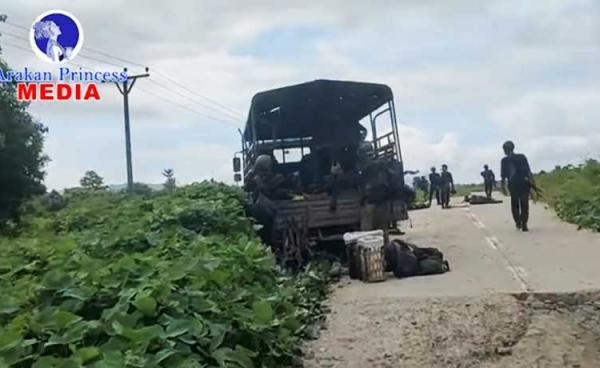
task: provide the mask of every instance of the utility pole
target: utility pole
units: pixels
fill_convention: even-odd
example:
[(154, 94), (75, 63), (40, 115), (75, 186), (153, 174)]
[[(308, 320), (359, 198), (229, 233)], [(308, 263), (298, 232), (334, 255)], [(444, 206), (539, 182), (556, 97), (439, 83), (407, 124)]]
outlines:
[[(142, 78), (149, 77), (149, 67), (145, 68), (146, 73), (137, 75), (129, 76), (124, 82), (114, 82), (124, 99), (124, 116), (125, 134), (126, 152), (127, 174), (127, 190), (130, 194), (133, 190), (133, 171), (132, 164), (131, 141), (130, 127), (129, 106), (129, 100), (128, 96), (138, 78)], [(127, 68), (124, 68), (124, 72), (127, 72)]]

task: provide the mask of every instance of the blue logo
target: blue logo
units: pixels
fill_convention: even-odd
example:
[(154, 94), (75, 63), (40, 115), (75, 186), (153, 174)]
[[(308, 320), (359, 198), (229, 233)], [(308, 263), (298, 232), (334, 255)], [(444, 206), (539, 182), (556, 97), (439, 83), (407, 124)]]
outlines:
[(83, 30), (79, 21), (71, 14), (65, 11), (59, 10), (52, 10), (44, 13), (37, 17), (32, 26), (30, 33), (30, 40), (31, 46), (35, 54), (41, 59), (47, 62), (55, 63), (59, 63), (71, 60), (78, 54), (83, 44)]

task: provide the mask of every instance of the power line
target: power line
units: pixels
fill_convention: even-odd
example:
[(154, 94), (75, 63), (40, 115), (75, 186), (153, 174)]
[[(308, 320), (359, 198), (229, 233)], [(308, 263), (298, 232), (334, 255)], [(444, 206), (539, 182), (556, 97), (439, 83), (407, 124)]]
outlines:
[[(80, 51), (79, 55), (80, 57), (95, 61), (97, 62), (106, 64), (120, 68), (121, 68), (125, 65), (121, 65), (113, 63), (109, 61), (103, 60), (90, 56), (83, 54)], [(0, 32), (0, 34), (26, 41), (30, 41), (27, 37), (21, 36), (10, 32), (2, 31), (4, 32)]]
[[(222, 120), (220, 118), (200, 112), (190, 108), (187, 106), (166, 98), (165, 97), (139, 87), (138, 89), (161, 100), (163, 100), (176, 106), (183, 109), (201, 116), (207, 118), (211, 119), (229, 126), (238, 127), (230, 122)], [(94, 71), (98, 70), (94, 68), (89, 66), (75, 63), (71, 61), (67, 61), (67, 62), (83, 68), (89, 69)], [(30, 50), (13, 44), (7, 44), (20, 49), (27, 52), (30, 52)], [(148, 81), (152, 81), (152, 79), (148, 79)]]
[[(221, 103), (210, 97), (195, 91), (189, 88), (180, 82), (160, 71), (153, 68), (154, 73), (174, 84), (180, 88), (191, 94), (206, 100), (219, 107), (223, 110), (227, 111), (227, 114), (236, 119), (243, 119), (243, 114)], [(125, 63), (140, 67), (146, 67), (146, 66), (131, 60), (111, 55), (111, 54), (91, 48), (87, 47), (83, 51), (90, 52)], [(81, 57), (98, 62), (103, 63), (121, 68), (125, 65), (116, 64), (112, 62), (100, 59), (80, 53)], [(28, 41), (28, 38), (10, 33), (11, 32), (2, 32), (4, 34), (27, 41)], [(22, 29), (28, 30), (28, 28), (7, 21), (6, 24)], [(201, 105), (204, 107), (220, 113), (224, 113), (209, 105), (203, 104)], [(195, 103), (199, 103), (199, 101), (190, 99), (190, 98), (178, 93), (181, 96)]]
[[(188, 92), (201, 97), (220, 107), (227, 111), (222, 111), (212, 106), (204, 104), (164, 85), (151, 79), (149, 81), (169, 92), (176, 94), (194, 103), (198, 103), (201, 106), (223, 115), (235, 121), (241, 120), (242, 118), (240, 113), (208, 97), (193, 91), (181, 83), (159, 71), (154, 72), (159, 75)], [(165, 98), (165, 97), (140, 88), (144, 92), (164, 100), (178, 107), (201, 116), (223, 123), (230, 126), (239, 127), (237, 125), (198, 111), (190, 108), (187, 106)], [(133, 65), (142, 66), (142, 64), (136, 63), (130, 60), (116, 57), (98, 50), (87, 48), (86, 51), (92, 51), (104, 56), (129, 63)], [(123, 66), (114, 63), (79, 53), (80, 57), (118, 67)], [(28, 41), (28, 38), (8, 32), (1, 33), (23, 40)], [(30, 50), (10, 43), (4, 42), (6, 44), (24, 51), (30, 51)], [(29, 29), (11, 22), (5, 22), (6, 24), (23, 29), (27, 30)], [(94, 68), (89, 67), (69, 61), (71, 64), (85, 68), (95, 70)]]
[[(132, 62), (132, 61), (120, 58), (101, 51), (90, 48), (86, 48), (85, 50), (91, 52), (107, 57), (129, 64), (141, 67), (147, 67), (138, 63)], [(25, 27), (9, 21), (5, 21), (4, 23), (11, 26), (21, 29), (29, 31), (29, 28)], [(2, 32), (2, 34), (5, 34), (28, 41), (28, 38), (21, 36), (9, 33), (10, 32)], [(125, 65), (110, 64), (112, 63), (105, 61), (101, 61), (108, 64), (120, 67), (122, 67)], [(97, 58), (92, 60), (98, 60)]]
[[(14, 44), (10, 42), (5, 41), (1, 41), (0, 46), (9, 46), (11, 47), (27, 53), (29, 54), (31, 53), (31, 49), (23, 47), (19, 45)], [(95, 70), (95, 69), (89, 66), (68, 60), (66, 62), (73, 65), (86, 69)]]
[(80, 53), (78, 56), (83, 58), (95, 61), (101, 63), (106, 64), (117, 67), (118, 68), (122, 68), (125, 66), (106, 61), (93, 57), (85, 55)]
[(125, 63), (139, 67), (145, 68), (146, 66), (129, 60), (120, 58), (121, 57), (111, 56), (110, 54), (100, 51), (90, 48), (86, 48), (85, 51), (91, 52), (120, 61)]
[(10, 32), (2, 31), (1, 33), (0, 31), (0, 35), (6, 35), (15, 38), (27, 41), (29, 41), (29, 39), (24, 36), (18, 35)]
[(11, 42), (2, 41), (0, 44), (0, 46), (4, 46), (4, 45), (13, 47), (23, 51), (25, 51), (29, 53), (31, 52), (31, 50), (27, 48), (15, 44), (9, 43)]
[[(180, 88), (192, 94), (210, 102), (231, 114), (237, 119), (243, 119), (243, 114), (231, 108), (208, 96), (193, 90), (162, 72), (153, 68), (154, 72)], [(145, 68), (146, 66), (131, 60), (112, 55), (103, 51), (87, 47), (86, 46), (85, 51), (94, 53), (115, 60), (140, 67)], [(97, 62), (104, 63), (121, 68), (125, 65), (116, 64), (112, 62), (85, 55), (80, 54), (80, 56)], [(30, 30), (28, 28), (6, 20), (5, 24), (18, 28), (26, 30)], [(13, 34), (12, 37), (20, 37)], [(28, 39), (23, 37), (22, 39), (28, 41)], [(192, 101), (196, 103), (198, 101)]]
[(18, 28), (23, 29), (29, 31), (29, 28), (20, 25), (7, 20), (5, 20), (4, 23), (5, 24)]
[(205, 118), (211, 119), (217, 122), (227, 125), (231, 127), (239, 128), (239, 126), (228, 121), (223, 120), (219, 118), (200, 112), (189, 107), (167, 98), (163, 96), (141, 88), (137, 88), (141, 91), (145, 93), (153, 96), (157, 98), (162, 101), (167, 102), (175, 106)]
[(226, 110), (239, 116), (239, 117), (243, 117), (241, 113), (222, 104), (217, 101), (216, 101), (209, 97), (194, 91), (190, 89), (181, 83), (156, 69), (155, 73), (170, 81), (172, 83), (187, 91), (188, 92), (198, 96), (205, 99)]
[(237, 122), (241, 118), (225, 111), (219, 110), (209, 105), (205, 105), (198, 101), (193, 99), (188, 96), (181, 93), (176, 90), (173, 90), (164, 85), (163, 84), (153, 80), (148, 80), (160, 88), (184, 98), (193, 103), (197, 103), (201, 106), (211, 110), (217, 113), (225, 116)]

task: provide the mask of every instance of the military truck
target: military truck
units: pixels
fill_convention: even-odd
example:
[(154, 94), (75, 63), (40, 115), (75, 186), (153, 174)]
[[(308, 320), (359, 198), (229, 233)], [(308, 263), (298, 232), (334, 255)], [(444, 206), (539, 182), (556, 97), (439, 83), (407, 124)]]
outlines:
[[(251, 211), (263, 226), (263, 237), (277, 251), (280, 261), (301, 263), (310, 258), (318, 242), (340, 238), (343, 233), (351, 231), (381, 229), (387, 231), (399, 220), (407, 219), (407, 197), (404, 182), (402, 157), (392, 91), (387, 85), (337, 80), (317, 80), (309, 82), (261, 92), (253, 97), (245, 129), (241, 131), (242, 149), (234, 159), (235, 181), (244, 181), (244, 188), (247, 192)], [(262, 177), (257, 173), (256, 166), (261, 159), (268, 161), (269, 173)], [(266, 190), (260, 191), (261, 181)], [(271, 183), (278, 188), (268, 188)]]

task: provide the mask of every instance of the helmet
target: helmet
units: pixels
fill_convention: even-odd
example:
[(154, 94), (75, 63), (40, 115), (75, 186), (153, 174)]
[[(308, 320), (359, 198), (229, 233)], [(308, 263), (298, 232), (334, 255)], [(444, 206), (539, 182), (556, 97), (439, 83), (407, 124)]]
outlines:
[(263, 154), (258, 156), (255, 162), (254, 167), (254, 171), (257, 173), (267, 173), (271, 171), (272, 167), (272, 160), (271, 156)]
[(515, 147), (515, 146), (513, 142), (509, 140), (504, 143), (503, 146), (502, 145), (504, 151), (513, 151)]

